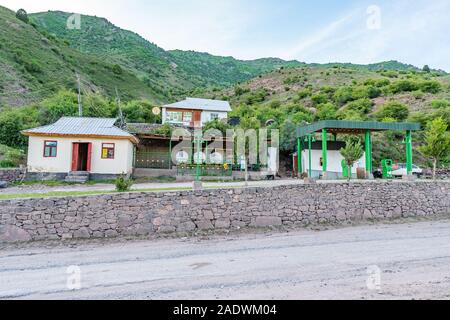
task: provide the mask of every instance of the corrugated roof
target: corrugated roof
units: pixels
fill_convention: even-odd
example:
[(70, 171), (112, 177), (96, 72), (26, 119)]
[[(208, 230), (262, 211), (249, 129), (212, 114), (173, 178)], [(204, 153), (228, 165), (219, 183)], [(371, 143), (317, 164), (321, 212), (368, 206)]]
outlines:
[(163, 106), (166, 107), (172, 108), (189, 109), (209, 111), (231, 112), (232, 110), (230, 105), (228, 101), (216, 100), (207, 99), (193, 98), (187, 98), (186, 100)]
[(406, 131), (408, 130), (413, 131), (417, 131), (421, 130), (420, 124), (415, 123), (381, 122), (347, 121), (331, 120), (327, 120), (303, 126), (297, 127), (297, 137), (301, 138), (309, 134), (321, 131), (322, 129), (326, 129), (331, 132), (340, 133), (360, 133), (366, 130), (373, 131)]
[[(156, 131), (164, 127), (165, 126), (161, 124), (139, 123), (127, 123), (126, 126), (125, 130), (129, 132), (130, 133), (138, 135), (144, 135), (149, 134), (147, 135), (155, 134)], [(193, 129), (185, 126), (172, 124), (170, 125), (172, 129), (182, 128), (191, 132), (193, 132)]]
[(22, 131), (24, 135), (40, 134), (45, 135), (89, 136), (104, 136), (122, 138), (126, 138), (132, 140), (136, 140), (136, 138), (131, 134), (115, 126), (117, 119), (113, 118), (103, 118), (63, 117), (55, 123), (50, 125)]

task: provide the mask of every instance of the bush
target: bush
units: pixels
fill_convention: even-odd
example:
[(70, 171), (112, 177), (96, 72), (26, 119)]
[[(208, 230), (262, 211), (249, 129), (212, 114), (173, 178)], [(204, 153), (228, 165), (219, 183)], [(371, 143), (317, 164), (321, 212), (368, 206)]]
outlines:
[(239, 86), (236, 86), (234, 89), (235, 96), (240, 96), (251, 91), (250, 90), (249, 88), (243, 88)]
[(420, 90), (416, 90), (418, 91), (414, 91), (412, 94), (413, 97), (417, 100), (421, 100), (423, 99), (425, 94)]
[(335, 106), (331, 103), (326, 103), (318, 106), (318, 111), (316, 115), (317, 119), (320, 120), (333, 120), (337, 119), (337, 110)]
[(328, 97), (327, 95), (322, 93), (319, 93), (312, 96), (311, 99), (314, 104), (314, 105), (318, 105), (323, 104), (328, 102)]
[(348, 102), (354, 100), (353, 95), (353, 91), (351, 87), (341, 87), (337, 89), (334, 95), (334, 98), (337, 104), (341, 105), (345, 105)]
[(166, 137), (171, 137), (172, 135), (172, 126), (171, 128), (170, 124), (167, 123), (158, 128), (159, 129), (154, 130), (153, 134), (160, 135), (162, 135)]
[(364, 83), (364, 85), (369, 86), (374, 86), (380, 88), (386, 86), (388, 86), (390, 83), (390, 81), (391, 80), (383, 78), (377, 79), (370, 78), (372, 79), (367, 79)]
[(22, 135), (20, 131), (28, 127), (24, 123), (24, 118), (20, 111), (12, 110), (7, 111), (2, 111), (0, 114), (0, 144), (6, 145), (14, 148), (21, 147), (25, 147), (27, 143), (26, 137)]
[(450, 107), (450, 101), (442, 99), (443, 100), (433, 100), (431, 103), (432, 107), (436, 109), (438, 109)]
[(5, 145), (0, 145), (0, 167), (3, 168), (19, 167), (21, 164), (25, 164), (25, 154), (22, 150), (11, 148)]
[(387, 71), (385, 71), (381, 72), (381, 75), (386, 77), (393, 78), (398, 78), (399, 75), (397, 71), (391, 70)]
[(33, 61), (29, 61), (31, 62), (25, 62), (24, 65), (25, 69), (30, 73), (41, 73), (42, 71), (42, 70), (40, 66), (37, 62)]
[(349, 103), (344, 109), (345, 111), (352, 110), (357, 112), (361, 114), (361, 115), (368, 114), (372, 109), (373, 104), (371, 100), (366, 98), (364, 99), (359, 99), (355, 101)]
[(419, 84), (420, 89), (424, 92), (435, 94), (440, 92), (442, 89), (442, 87), (440, 83), (436, 81), (432, 80), (424, 80), (426, 81), (421, 81)]
[(123, 72), (123, 70), (121, 66), (117, 64), (113, 65), (112, 68), (113, 73), (115, 73), (117, 75), (121, 75)]
[(15, 163), (13, 161), (9, 160), (0, 160), (0, 168), (12, 168), (16, 167)]
[(400, 80), (395, 82), (390, 85), (390, 91), (395, 94), (403, 92), (411, 92), (420, 89), (418, 83), (412, 80)]
[(381, 108), (375, 115), (377, 119), (381, 121), (382, 120), (386, 118), (391, 118), (396, 120), (397, 121), (403, 121), (407, 119), (409, 115), (409, 111), (408, 107), (404, 104), (400, 102), (396, 101), (390, 101), (381, 107)]
[(119, 192), (126, 192), (130, 190), (132, 185), (133, 185), (133, 180), (124, 176), (125, 175), (122, 175), (118, 177), (115, 182), (116, 191)]
[(214, 129), (218, 130), (223, 134), (225, 135), (227, 130), (230, 129), (231, 129), (231, 127), (227, 122), (217, 119), (213, 120), (204, 124), (203, 131), (206, 132), (209, 130)]
[(297, 94), (297, 95), (299, 99), (303, 99), (309, 97), (311, 94), (311, 90), (307, 89), (304, 89), (300, 91)]

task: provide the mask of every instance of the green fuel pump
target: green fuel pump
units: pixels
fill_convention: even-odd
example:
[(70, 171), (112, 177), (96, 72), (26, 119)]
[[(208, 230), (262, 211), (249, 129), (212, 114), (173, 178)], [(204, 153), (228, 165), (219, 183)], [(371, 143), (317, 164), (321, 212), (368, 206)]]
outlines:
[(349, 177), (349, 173), (348, 166), (345, 160), (342, 160), (341, 165), (342, 166), (343, 178), (347, 178)]
[(384, 159), (386, 160), (382, 160), (381, 165), (382, 163), (382, 174), (384, 179), (389, 179), (393, 178), (392, 172), (393, 170), (393, 161), (390, 159)]

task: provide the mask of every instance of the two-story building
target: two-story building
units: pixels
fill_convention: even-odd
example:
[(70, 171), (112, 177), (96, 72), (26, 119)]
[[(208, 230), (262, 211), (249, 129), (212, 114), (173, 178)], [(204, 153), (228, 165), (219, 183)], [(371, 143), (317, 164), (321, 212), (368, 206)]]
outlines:
[(187, 98), (187, 99), (179, 102), (163, 106), (162, 111), (162, 122), (163, 124), (167, 123), (175, 125), (179, 125), (189, 127), (202, 127), (205, 123), (216, 120), (226, 120), (228, 117), (228, 113), (232, 111), (230, 104), (226, 101), (215, 100), (194, 98)]
[[(179, 140), (173, 140), (171, 136), (160, 130), (162, 126), (169, 124), (173, 128), (182, 128), (192, 136), (194, 133), (194, 128), (201, 128), (207, 123), (215, 120), (228, 121), (228, 113), (232, 111), (230, 104), (226, 101), (195, 98), (187, 98), (186, 100), (162, 106), (162, 124), (153, 124), (131, 123), (127, 124), (127, 130), (138, 138), (140, 142), (137, 148), (135, 158), (135, 168), (140, 169), (171, 169), (180, 162), (195, 162), (194, 145), (187, 145), (183, 151), (179, 151), (174, 158), (172, 154), (175, 146), (179, 144)], [(204, 141), (201, 159), (224, 159), (223, 151), (216, 148), (208, 149), (208, 142)]]

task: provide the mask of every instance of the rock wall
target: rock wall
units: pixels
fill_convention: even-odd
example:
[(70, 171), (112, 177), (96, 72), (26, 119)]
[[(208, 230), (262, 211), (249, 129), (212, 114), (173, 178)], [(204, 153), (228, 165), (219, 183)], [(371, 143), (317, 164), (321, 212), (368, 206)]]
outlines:
[(79, 197), (66, 197), (42, 199), (29, 199), (0, 201), (0, 241), (19, 241), (57, 239), (139, 236), (170, 232), (190, 232), (199, 230), (226, 229), (249, 227), (286, 226), (304, 226), (314, 224), (334, 224), (367, 219), (385, 219), (415, 216), (426, 216), (450, 213), (450, 182), (355, 182), (350, 184), (344, 183), (333, 183), (283, 186), (270, 188), (226, 189), (220, 190), (186, 191), (155, 193), (129, 193)]
[(24, 169), (14, 168), (8, 169), (10, 168), (4, 169), (0, 168), (0, 181), (4, 181), (10, 183), (16, 182), (21, 180), (23, 179), (25, 174), (26, 174), (26, 170)]

